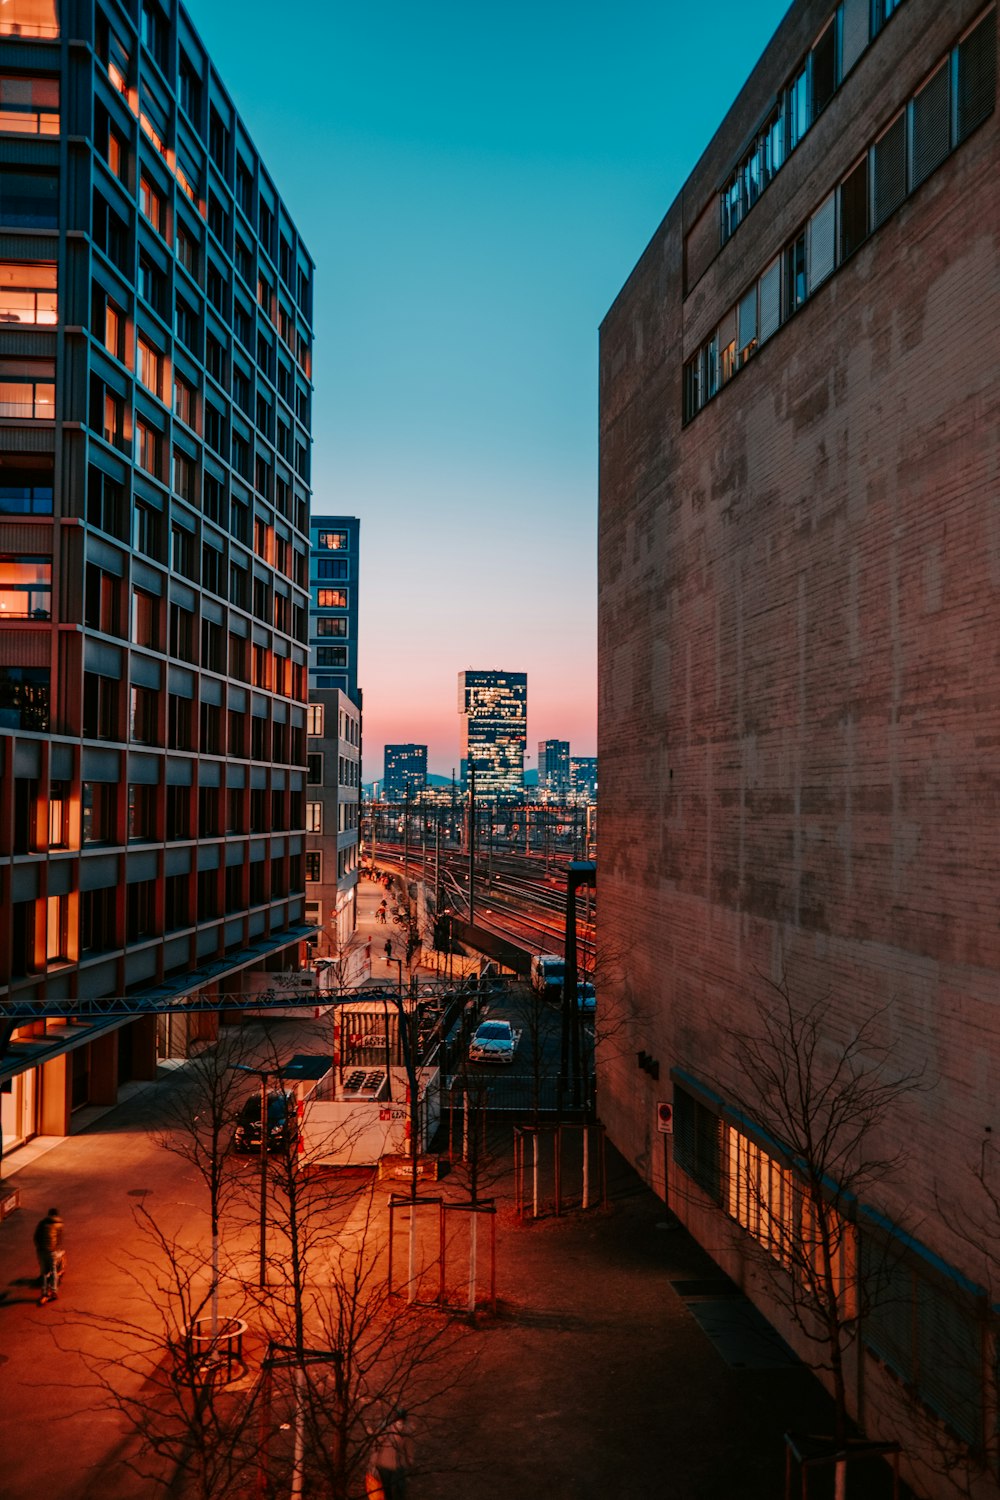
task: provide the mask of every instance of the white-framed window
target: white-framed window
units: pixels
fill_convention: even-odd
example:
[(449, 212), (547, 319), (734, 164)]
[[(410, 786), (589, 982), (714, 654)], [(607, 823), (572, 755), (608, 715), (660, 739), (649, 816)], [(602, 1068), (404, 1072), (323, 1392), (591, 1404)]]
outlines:
[(323, 803), (318, 801), (308, 801), (306, 805), (306, 832), (312, 834), (323, 834)]
[(318, 704), (308, 704), (307, 709), (307, 737), (322, 737), (324, 733), (324, 705)]

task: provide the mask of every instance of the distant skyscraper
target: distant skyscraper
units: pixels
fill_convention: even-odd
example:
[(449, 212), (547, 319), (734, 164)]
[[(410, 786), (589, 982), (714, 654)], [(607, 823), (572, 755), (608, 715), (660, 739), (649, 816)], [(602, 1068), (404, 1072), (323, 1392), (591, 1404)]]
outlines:
[(467, 785), (470, 758), (475, 764), (476, 796), (514, 795), (522, 792), (526, 728), (527, 674), (502, 670), (484, 671), (469, 670), (458, 674), (458, 707), (461, 718), (461, 773), (463, 785)]
[(548, 793), (552, 798), (563, 799), (568, 798), (570, 787), (570, 745), (568, 741), (551, 739), (538, 742), (538, 782), (539, 790)]
[(357, 654), (359, 533), (360, 525), (358, 517), (313, 515), (310, 522), (310, 689), (344, 691), (353, 702), (358, 703)]
[(575, 801), (589, 803), (595, 802), (597, 798), (598, 778), (598, 757), (570, 757), (570, 785), (571, 793)]
[(355, 516), (313, 516), (310, 523), (309, 690), (306, 871), (306, 918), (324, 931), (327, 941), (320, 945), (321, 957), (343, 948), (355, 926), (358, 872), (361, 733), (360, 697), (357, 682), (357, 590), (360, 522)]
[(409, 744), (385, 745), (384, 758), (383, 801), (401, 801), (408, 795), (412, 796), (425, 788), (427, 775), (427, 745)]

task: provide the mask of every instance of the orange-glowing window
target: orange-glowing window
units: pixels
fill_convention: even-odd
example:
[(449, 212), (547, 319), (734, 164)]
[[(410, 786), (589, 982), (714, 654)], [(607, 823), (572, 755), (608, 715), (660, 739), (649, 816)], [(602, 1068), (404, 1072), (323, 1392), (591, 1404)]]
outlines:
[(56, 5), (56, 0), (4, 0), (0, 10), (0, 34), (51, 38), (60, 36)]
[(0, 323), (35, 325), (54, 325), (57, 321), (57, 272), (55, 263), (37, 262), (0, 262)]
[(49, 619), (51, 611), (51, 562), (49, 558), (0, 556), (0, 619)]

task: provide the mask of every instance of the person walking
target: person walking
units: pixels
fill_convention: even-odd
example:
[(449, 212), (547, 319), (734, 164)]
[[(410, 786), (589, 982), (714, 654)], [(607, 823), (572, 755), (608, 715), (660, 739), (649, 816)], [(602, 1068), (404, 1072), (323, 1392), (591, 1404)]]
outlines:
[(41, 1274), (41, 1295), (39, 1299), (40, 1306), (57, 1299), (59, 1279), (63, 1268), (64, 1257), (63, 1244), (63, 1222), (57, 1208), (53, 1207), (36, 1226), (33, 1238)]
[(387, 963), (391, 963), (392, 959), (392, 943), (391, 938), (387, 938), (384, 947), (385, 954)]

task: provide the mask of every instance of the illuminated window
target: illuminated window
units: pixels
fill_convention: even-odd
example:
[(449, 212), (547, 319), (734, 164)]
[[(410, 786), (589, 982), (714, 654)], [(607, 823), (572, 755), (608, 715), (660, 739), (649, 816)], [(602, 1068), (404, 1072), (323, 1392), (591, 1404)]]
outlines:
[(196, 390), (194, 386), (175, 370), (174, 379), (174, 414), (189, 427), (194, 428), (195, 424), (196, 398)]
[(342, 589), (322, 588), (317, 591), (317, 607), (324, 608), (348, 608), (347, 590)]
[(49, 619), (51, 611), (51, 560), (43, 557), (8, 557), (0, 557), (0, 619), (25, 618)]
[(160, 435), (155, 429), (141, 418), (137, 417), (135, 425), (135, 463), (149, 473), (158, 474), (160, 463)]
[(59, 133), (59, 81), (54, 78), (21, 77), (0, 73), (0, 131), (32, 134), (55, 135)]
[(305, 856), (305, 877), (308, 882), (320, 882), (322, 878), (322, 854), (318, 851), (306, 851)]
[(309, 704), (307, 708), (307, 736), (312, 737), (322, 737), (324, 733), (324, 706), (320, 704)]
[(47, 897), (47, 932), (46, 957), (49, 962), (66, 959), (68, 950), (68, 898), (65, 894)]
[(161, 396), (161, 354), (141, 336), (137, 338), (137, 375), (142, 384), (155, 395)]
[(57, 272), (55, 263), (40, 262), (4, 262), (0, 263), (0, 323), (34, 325), (54, 325), (57, 321)]
[(0, 416), (7, 417), (51, 420), (54, 416), (54, 360), (0, 360)]
[(306, 832), (314, 834), (322, 834), (323, 828), (323, 803), (310, 801), (306, 803)]
[(341, 531), (320, 531), (317, 536), (316, 546), (321, 549), (334, 550), (346, 550), (348, 546), (348, 534)]
[(60, 36), (55, 0), (6, 0), (0, 12), (0, 34), (54, 38)]
[(144, 173), (140, 177), (139, 193), (141, 210), (148, 221), (159, 234), (164, 233), (165, 213), (165, 203), (164, 199)]

